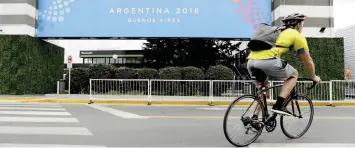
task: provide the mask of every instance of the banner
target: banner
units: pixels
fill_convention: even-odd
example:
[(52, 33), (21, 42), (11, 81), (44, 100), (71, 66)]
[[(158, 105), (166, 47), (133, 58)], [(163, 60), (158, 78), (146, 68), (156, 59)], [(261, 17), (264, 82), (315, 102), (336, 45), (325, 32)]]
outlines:
[(271, 24), (271, 0), (39, 0), (38, 7), (39, 11), (38, 14), (37, 37), (134, 37), (190, 37), (213, 38), (250, 38), (255, 31), (255, 28), (261, 23)]

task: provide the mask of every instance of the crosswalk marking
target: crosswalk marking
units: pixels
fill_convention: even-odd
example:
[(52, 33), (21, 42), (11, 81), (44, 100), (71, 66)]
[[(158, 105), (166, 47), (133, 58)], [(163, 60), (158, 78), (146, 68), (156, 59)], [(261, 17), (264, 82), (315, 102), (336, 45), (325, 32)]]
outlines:
[(142, 116), (135, 114), (123, 111), (118, 110), (108, 107), (102, 105), (90, 104), (91, 105), (87, 105), (95, 109), (103, 111), (114, 115), (119, 117), (126, 118), (143, 119), (148, 119), (148, 117)]
[(65, 109), (63, 108), (49, 108), (45, 107), (47, 108), (39, 107), (1, 107), (0, 105), (0, 110), (36, 110), (51, 111), (65, 111)]
[(50, 112), (34, 111), (0, 111), (0, 114), (4, 114), (19, 115), (50, 115), (63, 116), (72, 115), (68, 112)]
[(39, 117), (6, 117), (0, 116), (0, 122), (52, 122), (56, 123), (63, 122), (69, 123), (70, 122), (74, 123), (79, 122), (76, 118), (57, 118), (45, 117), (47, 118)]
[[(32, 135), (30, 136), (43, 135), (53, 136), (57, 135), (88, 136), (94, 136), (88, 129), (84, 127), (78, 126), (79, 121), (75, 118), (63, 107), (58, 104), (47, 104), (12, 102), (0, 102), (0, 123), (5, 126), (0, 126), (0, 135)], [(46, 124), (34, 124), (32, 123), (48, 123)], [(21, 123), (23, 124), (10, 124), (12, 123)], [(10, 116), (12, 115), (18, 115), (16, 116)], [(14, 127), (13, 125), (18, 125)], [(62, 124), (65, 123), (65, 126)]]
[(37, 134), (54, 135), (88, 135), (92, 136), (92, 134), (88, 129), (81, 127), (34, 127), (16, 126), (0, 126), (0, 134), (32, 134), (39, 135)]
[(11, 148), (18, 147), (35, 148), (109, 148), (105, 146), (93, 145), (66, 145), (50, 144), (21, 144), (5, 143), (0, 143), (0, 147), (13, 147)]
[(0, 107), (40, 107), (55, 108), (62, 108), (62, 106), (56, 105), (45, 105), (31, 104), (0, 104)]

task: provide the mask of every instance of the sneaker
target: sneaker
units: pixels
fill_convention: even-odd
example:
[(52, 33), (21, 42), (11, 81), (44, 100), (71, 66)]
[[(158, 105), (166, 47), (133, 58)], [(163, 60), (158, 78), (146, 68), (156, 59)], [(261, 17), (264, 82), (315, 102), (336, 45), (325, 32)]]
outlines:
[(285, 108), (272, 108), (271, 111), (278, 114), (292, 116), (292, 113), (290, 112)]

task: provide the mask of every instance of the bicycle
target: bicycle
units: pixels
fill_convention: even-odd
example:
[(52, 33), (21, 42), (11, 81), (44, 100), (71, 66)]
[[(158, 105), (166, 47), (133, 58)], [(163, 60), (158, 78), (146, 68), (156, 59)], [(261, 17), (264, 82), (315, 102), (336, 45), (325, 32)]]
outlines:
[[(232, 102), (227, 109), (224, 117), (223, 124), (223, 128), (224, 134), (228, 141), (235, 146), (240, 147), (247, 146), (254, 142), (261, 134), (265, 126), (266, 132), (271, 132), (275, 130), (277, 123), (276, 118), (278, 114), (273, 112), (272, 116), (268, 113), (268, 109), (266, 99), (266, 91), (270, 89), (277, 88), (283, 86), (283, 84), (273, 86), (266, 88), (264, 83), (258, 86), (256, 95), (252, 95), (250, 94), (241, 96), (232, 101)], [(253, 104), (256, 100), (257, 104), (255, 111), (262, 112), (262, 116), (261, 121), (255, 120), (249, 117), (244, 117), (247, 111), (243, 113), (240, 119), (243, 123), (247, 135), (249, 131), (256, 132), (256, 135), (248, 141), (244, 143), (238, 143), (234, 142), (228, 133), (227, 128), (228, 115), (230, 114), (233, 106), (243, 99), (249, 97), (253, 100)], [(296, 92), (294, 88), (284, 102), (283, 106), (286, 107), (290, 102), (292, 106), (292, 116), (296, 118), (303, 118), (301, 113), (299, 100), (304, 99), (306, 104), (307, 102), (310, 106), (310, 117), (307, 125), (305, 129), (299, 134), (295, 136), (290, 134), (285, 128), (284, 121), (284, 116), (286, 115), (281, 115), (280, 118), (281, 130), (288, 138), (293, 139), (299, 138), (303, 136), (308, 130), (312, 123), (313, 119), (314, 110), (312, 101), (307, 95)], [(309, 90), (317, 86), (314, 81), (312, 86), (307, 88)], [(297, 78), (300, 80), (312, 81), (311, 79), (307, 78)], [(295, 111), (295, 105), (297, 107), (298, 115)], [(257, 75), (256, 80), (260, 79)], [(245, 104), (245, 102), (241, 102), (241, 104)], [(251, 104), (248, 109), (253, 105)], [(264, 80), (260, 82), (265, 82)], [(263, 96), (263, 99), (260, 97)]]

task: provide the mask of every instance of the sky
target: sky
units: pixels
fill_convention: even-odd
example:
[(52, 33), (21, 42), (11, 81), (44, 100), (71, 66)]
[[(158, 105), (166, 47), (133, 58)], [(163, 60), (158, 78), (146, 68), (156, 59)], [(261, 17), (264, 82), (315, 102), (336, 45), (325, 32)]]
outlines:
[[(68, 57), (70, 54), (73, 58), (73, 63), (82, 63), (82, 59), (79, 56), (79, 50), (98, 50), (102, 49), (113, 50), (136, 50), (141, 48), (145, 40), (89, 40), (91, 41), (85, 40), (58, 40), (54, 41), (49, 41), (65, 48), (65, 53), (64, 62), (66, 63)], [(350, 26), (355, 25), (355, 19), (350, 15), (355, 13), (355, 0), (334, 0), (333, 12), (334, 18), (334, 26), (335, 31), (341, 28)]]

